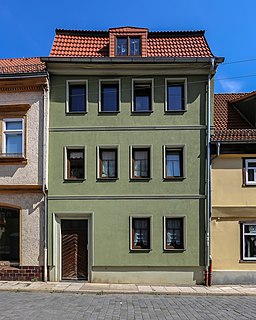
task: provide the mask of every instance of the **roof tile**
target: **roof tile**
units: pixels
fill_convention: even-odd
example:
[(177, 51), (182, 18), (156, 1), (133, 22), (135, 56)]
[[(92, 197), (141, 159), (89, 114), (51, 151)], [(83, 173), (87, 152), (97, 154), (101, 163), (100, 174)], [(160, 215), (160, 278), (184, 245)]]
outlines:
[(235, 101), (241, 98), (245, 98), (247, 95), (251, 97), (251, 93), (228, 93), (223, 94), (215, 94), (214, 99), (214, 125), (215, 131), (211, 138), (212, 141), (243, 141), (256, 140), (256, 129), (252, 128), (251, 124), (245, 120), (230, 102)]
[(44, 62), (41, 61), (39, 57), (36, 57), (32, 58), (20, 58), (4, 59), (0, 59), (0, 74), (11, 74), (30, 73), (34, 73), (41, 72), (46, 70), (46, 66)]

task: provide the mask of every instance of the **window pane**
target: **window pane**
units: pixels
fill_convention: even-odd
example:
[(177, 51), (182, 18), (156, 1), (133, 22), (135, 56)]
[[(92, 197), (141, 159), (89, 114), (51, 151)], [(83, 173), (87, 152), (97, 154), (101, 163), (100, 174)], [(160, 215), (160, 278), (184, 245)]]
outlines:
[(85, 112), (86, 110), (86, 89), (85, 85), (69, 85), (69, 112)]
[(127, 49), (127, 38), (116, 38), (116, 54), (119, 55), (126, 55), (128, 54)]
[(184, 85), (182, 84), (168, 84), (167, 89), (167, 110), (175, 111), (179, 111), (184, 109)]
[(248, 167), (256, 168), (256, 162), (255, 161), (253, 162), (248, 162)]
[(133, 222), (133, 242), (132, 247), (136, 249), (150, 249), (150, 229), (149, 231), (150, 225), (150, 220), (148, 219), (135, 219), (134, 217)]
[(180, 249), (183, 248), (183, 220), (181, 219), (166, 219), (166, 248)]
[(256, 225), (245, 225), (244, 228), (245, 233), (256, 234)]
[(78, 150), (68, 150), (67, 154), (68, 160), (68, 170), (67, 177), (73, 179), (84, 179), (84, 150), (80, 150), (76, 149)]
[(118, 85), (109, 85), (103, 84), (101, 87), (101, 111), (118, 111), (119, 109), (119, 94)]
[(6, 130), (22, 130), (22, 121), (6, 121)]
[(19, 211), (15, 209), (0, 208), (0, 260), (5, 261), (19, 261), (19, 228), (20, 230), (19, 221)]
[(182, 176), (181, 167), (181, 154), (178, 152), (168, 151), (167, 149), (166, 154), (166, 177), (180, 177)]
[(151, 98), (152, 100), (151, 93), (151, 84), (136, 84), (135, 82), (134, 87), (134, 111), (151, 111)]
[(246, 235), (244, 236), (245, 246), (245, 257), (248, 258), (255, 258), (256, 256), (256, 235)]
[(255, 181), (255, 172), (256, 170), (254, 169), (248, 169), (248, 181)]
[(112, 150), (104, 151), (101, 150), (100, 153), (100, 166), (101, 164), (100, 173), (100, 177), (105, 178), (117, 178), (117, 154), (116, 150), (110, 151)]
[(149, 178), (150, 176), (149, 171), (150, 173), (149, 166), (149, 150), (133, 150), (133, 177), (138, 178)]
[(9, 154), (22, 154), (22, 134), (6, 134), (6, 153)]
[(141, 49), (141, 43), (140, 38), (130, 38), (130, 55), (140, 55)]

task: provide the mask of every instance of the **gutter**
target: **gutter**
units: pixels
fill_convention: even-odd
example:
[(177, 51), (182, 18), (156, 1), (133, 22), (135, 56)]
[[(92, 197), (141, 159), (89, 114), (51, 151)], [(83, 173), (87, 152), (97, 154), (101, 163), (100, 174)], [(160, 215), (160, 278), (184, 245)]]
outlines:
[[(43, 90), (43, 122), (42, 127), (43, 125), (42, 157), (42, 183), (43, 187), (44, 203), (44, 282), (47, 282), (48, 278), (48, 243), (47, 239), (48, 235), (47, 229), (48, 231), (48, 205), (47, 182), (47, 166), (48, 168), (47, 161), (48, 155), (47, 144), (48, 122), (48, 110), (49, 94), (49, 90), (44, 87)], [(48, 82), (49, 85), (49, 76), (47, 76)]]
[(206, 144), (207, 151), (206, 166), (206, 199), (205, 222), (205, 284), (206, 286), (210, 285), (209, 280), (209, 274), (211, 271), (212, 266), (210, 252), (210, 226), (211, 204), (211, 181), (210, 183), (211, 177), (211, 168), (210, 149), (210, 145), (211, 115), (211, 82), (212, 74), (215, 68), (215, 58), (212, 58), (210, 70), (208, 75), (207, 102), (207, 121)]
[(106, 64), (113, 63), (121, 63), (125, 64), (136, 63), (145, 63), (143, 64), (150, 63), (211, 63), (213, 59), (216, 63), (216, 64), (224, 62), (224, 58), (220, 57), (168, 57), (132, 57), (134, 58), (128, 57), (121, 58), (119, 57), (112, 57), (114, 58), (106, 57), (91, 58), (89, 57), (59, 57), (55, 56), (53, 57), (41, 57), (41, 61), (48, 63), (108, 63)]
[(4, 73), (0, 73), (0, 78), (9, 79), (19, 79), (34, 78), (43, 77), (47, 76), (48, 78), (48, 73), (46, 72), (39, 72), (35, 73), (32, 73), (34, 74), (28, 73), (23, 74), (13, 73), (8, 74)]

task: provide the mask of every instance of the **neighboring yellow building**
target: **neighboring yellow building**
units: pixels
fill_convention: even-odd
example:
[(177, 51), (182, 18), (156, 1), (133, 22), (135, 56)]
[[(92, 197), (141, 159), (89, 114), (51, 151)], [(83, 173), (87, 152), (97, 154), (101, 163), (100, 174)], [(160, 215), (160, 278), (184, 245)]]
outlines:
[(213, 284), (256, 283), (256, 128), (255, 124), (256, 120), (256, 91), (248, 94), (215, 94), (214, 119), (215, 132), (211, 142), (212, 166), (212, 205), (211, 228), (211, 250), (213, 269)]

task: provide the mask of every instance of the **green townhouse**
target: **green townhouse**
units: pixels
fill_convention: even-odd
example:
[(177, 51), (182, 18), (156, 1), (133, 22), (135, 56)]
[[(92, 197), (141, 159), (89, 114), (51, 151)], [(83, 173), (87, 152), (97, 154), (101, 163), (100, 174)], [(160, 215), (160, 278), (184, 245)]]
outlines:
[(207, 147), (210, 113), (206, 111), (212, 107), (213, 79), (217, 66), (224, 60), (213, 55), (204, 36), (204, 31), (168, 32), (151, 32), (146, 28), (120, 27), (102, 31), (82, 31), (57, 29), (50, 56), (41, 59), (46, 63), (50, 78), (48, 204), (48, 256), (49, 278), (52, 282), (67, 279), (83, 279), (92, 282), (120, 283), (183, 284), (203, 283), (209, 248), (207, 208)]

